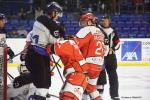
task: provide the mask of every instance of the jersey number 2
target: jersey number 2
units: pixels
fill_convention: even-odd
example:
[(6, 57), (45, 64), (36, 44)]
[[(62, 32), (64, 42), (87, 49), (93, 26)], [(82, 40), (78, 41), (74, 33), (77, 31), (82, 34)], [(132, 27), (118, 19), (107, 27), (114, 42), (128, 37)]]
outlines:
[(101, 55), (101, 52), (103, 52), (102, 49), (102, 44), (103, 46), (102, 42), (98, 41), (96, 44), (97, 46), (97, 50), (96, 48), (95, 54), (100, 55)]

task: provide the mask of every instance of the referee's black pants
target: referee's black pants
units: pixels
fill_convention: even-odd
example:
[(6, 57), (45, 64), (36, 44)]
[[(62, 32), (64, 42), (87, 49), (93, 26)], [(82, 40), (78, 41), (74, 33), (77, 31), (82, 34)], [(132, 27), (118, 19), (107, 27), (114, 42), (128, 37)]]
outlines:
[(117, 59), (115, 54), (109, 54), (104, 58), (104, 62), (106, 70), (106, 71), (108, 75), (110, 88), (110, 94), (111, 98), (116, 97), (118, 97), (119, 96), (118, 91), (119, 86), (118, 79), (117, 70), (116, 72), (117, 68)]

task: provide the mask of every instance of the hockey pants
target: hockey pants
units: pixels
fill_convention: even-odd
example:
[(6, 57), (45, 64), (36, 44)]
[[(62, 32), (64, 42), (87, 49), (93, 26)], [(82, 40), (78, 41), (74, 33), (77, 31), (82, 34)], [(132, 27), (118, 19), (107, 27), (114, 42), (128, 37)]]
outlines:
[(49, 75), (50, 67), (49, 68), (50, 64), (49, 61), (50, 61), (49, 57), (38, 54), (33, 48), (32, 46), (30, 47), (29, 48), (26, 56), (25, 63), (26, 65), (28, 70), (31, 72), (32, 76), (33, 83), (36, 87), (37, 88), (44, 88), (48, 89), (50, 87), (51, 83), (51, 76)]

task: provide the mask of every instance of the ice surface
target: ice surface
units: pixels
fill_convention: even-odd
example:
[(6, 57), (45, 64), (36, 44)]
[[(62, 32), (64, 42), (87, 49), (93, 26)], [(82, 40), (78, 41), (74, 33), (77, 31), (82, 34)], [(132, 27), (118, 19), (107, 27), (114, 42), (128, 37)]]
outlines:
[[(150, 100), (150, 67), (146, 67), (142, 66), (138, 67), (129, 66), (125, 67), (118, 67), (117, 72), (118, 72), (119, 80), (119, 92), (121, 100)], [(49, 90), (50, 94), (52, 94), (58, 96), (63, 83), (58, 73), (57, 69), (55, 69), (54, 72), (55, 72), (53, 77), (52, 78), (52, 84), (50, 89)], [(110, 100), (109, 91), (109, 84), (105, 85), (104, 95), (103, 96), (104, 100)], [(9, 68), (9, 73), (13, 76), (19, 75), (16, 73), (18, 73), (16, 69), (12, 68)], [(50, 100), (60, 100), (56, 98), (51, 96)], [(60, 69), (61, 71), (64, 69)]]

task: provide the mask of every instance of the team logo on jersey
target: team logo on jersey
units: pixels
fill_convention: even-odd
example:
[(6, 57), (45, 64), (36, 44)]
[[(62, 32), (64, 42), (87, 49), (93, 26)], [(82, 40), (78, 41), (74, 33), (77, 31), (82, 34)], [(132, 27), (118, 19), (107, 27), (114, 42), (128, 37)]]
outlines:
[(141, 42), (139, 41), (124, 41), (122, 45), (121, 57), (122, 59), (120, 60), (125, 61), (141, 61)]

